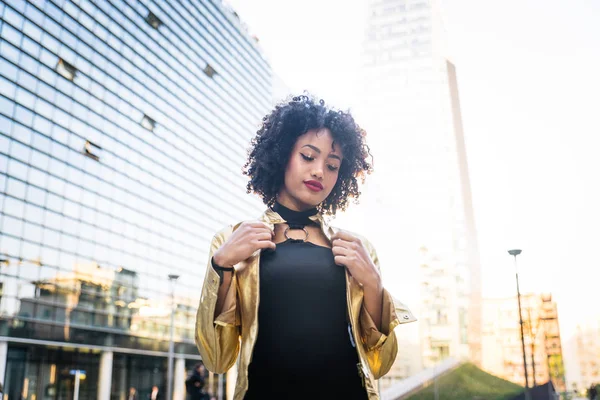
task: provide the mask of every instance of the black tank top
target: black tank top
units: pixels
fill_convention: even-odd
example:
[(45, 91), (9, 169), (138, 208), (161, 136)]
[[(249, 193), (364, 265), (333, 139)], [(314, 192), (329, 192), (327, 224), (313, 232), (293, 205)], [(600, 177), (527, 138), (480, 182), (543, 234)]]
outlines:
[[(350, 334), (347, 314), (345, 268), (335, 264), (331, 249), (300, 240), (289, 239), (277, 245), (276, 250), (261, 252), (259, 281), (260, 298), (258, 314), (258, 335), (248, 372), (249, 388), (245, 400), (268, 399), (368, 399), (359, 374), (357, 352)], [(292, 219), (278, 206), (277, 212), (293, 226)]]

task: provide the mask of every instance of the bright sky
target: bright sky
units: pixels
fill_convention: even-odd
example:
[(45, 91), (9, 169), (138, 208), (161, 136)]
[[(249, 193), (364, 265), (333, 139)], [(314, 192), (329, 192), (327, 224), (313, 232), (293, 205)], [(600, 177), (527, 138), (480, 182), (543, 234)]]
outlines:
[[(485, 297), (515, 295), (513, 262), (505, 250), (516, 247), (524, 249), (519, 261), (522, 291), (552, 292), (558, 304), (563, 338), (570, 336), (577, 325), (599, 318), (600, 280), (600, 26), (600, 2), (589, 0), (468, 1), (454, 0), (444, 4), (451, 58), (457, 69), (483, 275), (483, 293)], [(307, 89), (340, 108), (353, 106), (355, 99), (366, 12), (366, 1), (322, 0), (229, 0), (230, 4), (258, 37), (276, 73), (296, 92)]]

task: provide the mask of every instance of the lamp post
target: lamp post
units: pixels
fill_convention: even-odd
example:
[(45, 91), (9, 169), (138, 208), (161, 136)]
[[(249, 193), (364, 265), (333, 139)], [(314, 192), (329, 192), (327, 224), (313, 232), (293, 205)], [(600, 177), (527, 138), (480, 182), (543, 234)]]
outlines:
[(531, 361), (532, 367), (533, 385), (534, 389), (537, 386), (536, 375), (535, 350), (536, 340), (540, 325), (541, 321), (539, 316), (536, 317), (535, 324), (534, 328), (533, 321), (531, 314), (531, 309), (529, 306), (527, 310), (528, 315), (529, 327), (529, 336), (531, 341), (530, 345), (531, 349)]
[(174, 317), (175, 313), (174, 300), (174, 291), (175, 283), (179, 277), (179, 275), (173, 274), (169, 274), (168, 277), (170, 282), (171, 290), (170, 296), (171, 298), (170, 304), (171, 308), (170, 323), (170, 338), (169, 342), (168, 363), (167, 391), (166, 400), (172, 400), (173, 392), (172, 394), (173, 368), (174, 344)]
[(522, 250), (518, 249), (514, 249), (507, 252), (514, 257), (515, 269), (517, 290), (519, 317), (521, 337), (522, 346), (523, 360), (525, 379), (525, 399), (530, 400), (527, 363), (526, 356), (524, 338), (523, 318), (522, 314), (521, 303), (521, 297), (520, 293), (519, 284), (517, 262), (517, 255), (521, 254)]

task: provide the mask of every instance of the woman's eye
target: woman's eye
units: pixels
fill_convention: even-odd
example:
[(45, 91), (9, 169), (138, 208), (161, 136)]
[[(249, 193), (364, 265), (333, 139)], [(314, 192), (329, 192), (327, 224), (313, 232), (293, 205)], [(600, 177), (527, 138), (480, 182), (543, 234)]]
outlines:
[(336, 171), (340, 168), (339, 167), (331, 165), (328, 165), (329, 170), (332, 171)]
[(314, 159), (314, 158), (303, 154), (301, 153), (300, 153), (304, 160), (309, 161), (315, 160)]

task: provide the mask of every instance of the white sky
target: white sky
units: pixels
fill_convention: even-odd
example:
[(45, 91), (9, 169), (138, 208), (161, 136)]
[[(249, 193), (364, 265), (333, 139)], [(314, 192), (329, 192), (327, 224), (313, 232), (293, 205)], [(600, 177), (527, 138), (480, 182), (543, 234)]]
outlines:
[[(599, 317), (600, 291), (600, 138), (600, 2), (579, 0), (474, 1), (454, 0), (445, 3), (446, 25), (452, 60), (457, 69), (483, 275), (483, 293), (486, 298), (515, 294), (514, 272), (507, 248), (523, 248), (519, 261), (522, 291), (552, 292), (558, 303), (563, 338), (570, 336), (577, 325)], [(258, 37), (276, 73), (296, 92), (307, 89), (339, 108), (351, 107), (355, 100), (366, 13), (365, 0), (276, 0), (229, 0), (230, 4)]]

